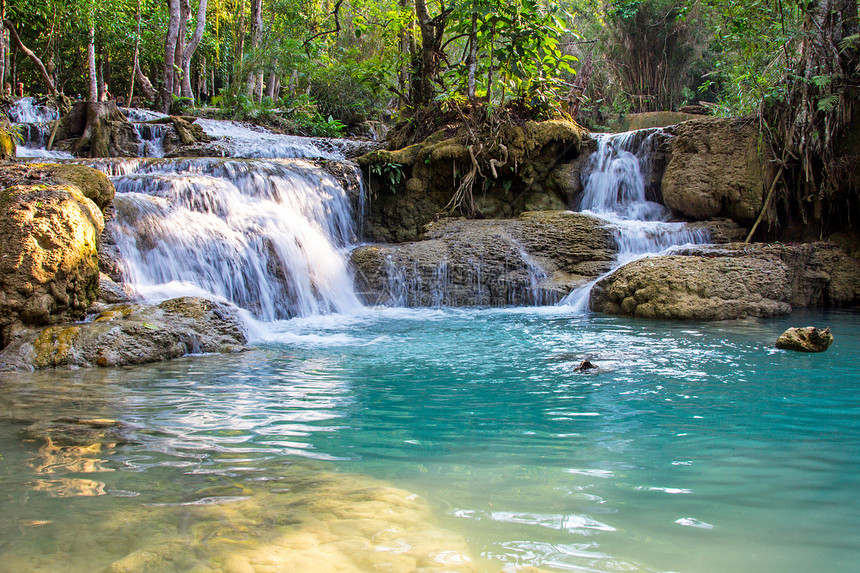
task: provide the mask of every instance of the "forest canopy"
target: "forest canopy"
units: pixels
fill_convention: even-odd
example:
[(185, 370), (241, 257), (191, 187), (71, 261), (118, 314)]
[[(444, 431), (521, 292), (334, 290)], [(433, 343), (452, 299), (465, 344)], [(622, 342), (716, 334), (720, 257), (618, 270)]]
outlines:
[[(261, 114), (277, 106), (321, 129), (338, 127), (446, 102), (482, 101), (495, 106), (516, 104), (543, 115), (568, 112), (592, 127), (619, 113), (676, 109), (703, 101), (721, 114), (747, 114), (789, 99), (793, 80), (802, 80), (816, 94), (811, 111), (834, 109), (856, 89), (858, 37), (856, 0), (719, 0), (684, 2), (673, 0), (570, 0), (559, 2), (540, 0), (452, 0), (100, 0), (4, 0), (0, 85), (19, 86), (31, 94), (56, 91), (84, 98), (103, 98), (106, 91), (125, 100), (138, 96), (144, 104), (165, 110), (177, 105), (214, 104), (239, 116)], [(818, 38), (829, 42), (812, 58)]]

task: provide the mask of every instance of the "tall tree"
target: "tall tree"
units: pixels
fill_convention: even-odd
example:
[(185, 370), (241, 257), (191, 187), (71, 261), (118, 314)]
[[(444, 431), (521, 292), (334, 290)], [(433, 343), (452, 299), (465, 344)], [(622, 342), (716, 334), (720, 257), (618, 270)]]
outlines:
[(199, 0), (198, 9), (196, 19), (195, 31), (185, 47), (182, 57), (182, 85), (181, 96), (193, 99), (194, 95), (191, 85), (191, 60), (204, 34), (206, 21), (207, 0)]
[(178, 37), (180, 32), (180, 0), (168, 0), (168, 5), (169, 15), (168, 26), (165, 38), (163, 68), (163, 86), (162, 86), (160, 107), (162, 112), (169, 113), (172, 102), (174, 90), (174, 80), (175, 74), (174, 67)]

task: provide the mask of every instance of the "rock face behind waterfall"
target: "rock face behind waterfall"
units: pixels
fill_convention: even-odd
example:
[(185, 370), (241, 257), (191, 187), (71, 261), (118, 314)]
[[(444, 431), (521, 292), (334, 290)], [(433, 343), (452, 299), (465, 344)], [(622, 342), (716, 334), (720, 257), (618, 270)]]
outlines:
[(684, 122), (673, 128), (674, 136), (671, 141), (671, 158), (662, 177), (662, 195), (667, 207), (685, 216), (699, 220), (728, 217), (743, 225), (751, 225), (757, 217), (763, 202), (764, 191), (763, 173), (758, 151), (759, 144), (758, 124), (752, 119), (714, 119), (710, 118)]
[(92, 322), (60, 325), (18, 333), (13, 342), (0, 353), (0, 370), (29, 370), (55, 368), (131, 365), (167, 360), (193, 353), (238, 351), (242, 349), (246, 339), (235, 307), (230, 304), (192, 297), (167, 300), (157, 305), (122, 304), (101, 312)]
[(786, 314), (795, 306), (852, 304), (860, 300), (860, 264), (835, 245), (827, 243), (790, 245), (744, 244), (692, 247), (680, 255), (650, 257), (628, 264), (598, 282), (592, 291), (590, 305), (592, 310), (648, 318), (714, 320), (772, 316)]
[(563, 211), (526, 212), (516, 219), (477, 220), (450, 219), (429, 225), (422, 241), (389, 245), (363, 246), (352, 251), (351, 260), (357, 271), (357, 289), (368, 304), (393, 304), (405, 306), (459, 306), (476, 305), (551, 304), (560, 300), (572, 289), (607, 271), (615, 255), (609, 232), (598, 218)]
[(82, 319), (98, 293), (98, 248), (99, 236), (104, 226), (103, 209), (113, 198), (113, 186), (103, 174), (89, 167), (77, 165), (17, 165), (6, 167), (3, 172), (3, 190), (0, 199), (0, 244), (2, 248), (0, 259), (0, 331), (2, 335), (2, 346), (8, 344), (12, 331), (19, 326), (38, 326)]

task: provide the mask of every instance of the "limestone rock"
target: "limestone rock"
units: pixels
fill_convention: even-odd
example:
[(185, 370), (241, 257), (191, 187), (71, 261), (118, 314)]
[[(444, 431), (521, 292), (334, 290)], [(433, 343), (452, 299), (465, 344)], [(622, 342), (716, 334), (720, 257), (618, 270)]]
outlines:
[(246, 341), (243, 327), (235, 307), (227, 303), (192, 297), (167, 300), (157, 305), (131, 304), (117, 305), (101, 313), (91, 322), (60, 325), (19, 333), (0, 355), (0, 370), (31, 370), (55, 367), (65, 368), (71, 367), (114, 366), (155, 362), (176, 358), (191, 353), (216, 352), (232, 352), (241, 350)]
[(677, 250), (675, 255), (651, 257), (628, 264), (598, 282), (591, 293), (590, 305), (593, 310), (610, 313), (652, 318), (710, 320), (773, 316), (788, 313), (793, 306), (854, 304), (860, 300), (860, 264), (834, 243), (820, 242), (808, 244), (752, 244), (732, 243), (718, 246), (706, 245)]
[(811, 326), (806, 327), (795, 327), (787, 329), (776, 341), (776, 347), (780, 349), (807, 352), (825, 352), (833, 342), (833, 336), (829, 328), (821, 329)]
[(594, 311), (648, 318), (711, 320), (775, 316), (789, 313), (790, 284), (786, 265), (779, 260), (749, 257), (738, 258), (726, 257), (674, 256), (659, 256), (635, 261), (617, 270), (597, 283), (591, 292), (590, 307)]
[(487, 220), (446, 219), (428, 226), (423, 241), (391, 245), (375, 245), (359, 247), (350, 256), (357, 273), (356, 282), (360, 293), (369, 304), (384, 304), (394, 302), (410, 306), (544, 304), (556, 303), (571, 290), (608, 270), (615, 255), (610, 235), (599, 219), (567, 211), (525, 212), (518, 219)]
[[(37, 179), (28, 183), (13, 184), (2, 191), (0, 206), (4, 215), (0, 218), (0, 243), (3, 247), (0, 257), (0, 330), (5, 347), (13, 324), (18, 323), (37, 326), (82, 319), (87, 309), (97, 296), (99, 275), (97, 249), (100, 234), (105, 225), (103, 215), (97, 204), (86, 196), (80, 187), (51, 178), (49, 170), (36, 170), (31, 173)], [(70, 181), (69, 174), (92, 169), (60, 169)]]
[(763, 203), (764, 187), (762, 167), (759, 157), (758, 127), (754, 121), (746, 119), (707, 118), (685, 122), (675, 127), (671, 147), (671, 158), (665, 170), (662, 181), (663, 198), (666, 206), (679, 213), (698, 220), (727, 216), (742, 225), (750, 225), (755, 221)]
[[(552, 120), (543, 122), (527, 122), (522, 125), (508, 125), (502, 130), (500, 142), (493, 142), (492, 146), (467, 145), (468, 135), (455, 125), (443, 128), (420, 143), (393, 150), (377, 150), (358, 158), (357, 162), (364, 170), (370, 199), (364, 232), (372, 240), (390, 242), (415, 241), (422, 235), (424, 226), (440, 215), (449, 211), (448, 203), (473, 166), (470, 149), (481, 169), (476, 171), (472, 194), (478, 215), (491, 218), (511, 218), (525, 211), (540, 209), (566, 209), (578, 183), (578, 167), (556, 171), (557, 165), (574, 162), (582, 155), (583, 146), (589, 140), (584, 129), (570, 121)], [(465, 208), (461, 214), (473, 215), (469, 208)]]

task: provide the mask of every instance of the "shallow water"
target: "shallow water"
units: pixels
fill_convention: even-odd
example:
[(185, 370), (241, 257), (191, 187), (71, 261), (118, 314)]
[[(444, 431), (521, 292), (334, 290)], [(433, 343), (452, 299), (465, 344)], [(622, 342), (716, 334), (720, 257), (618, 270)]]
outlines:
[[(176, 559), (162, 570), (228, 570), (231, 558), (260, 571), (277, 570), (277, 562), (324, 569), (396, 571), (431, 565), (439, 570), (489, 570), (528, 564), (550, 571), (781, 572), (854, 571), (860, 556), (860, 406), (857, 390), (860, 323), (856, 310), (800, 312), (784, 318), (710, 323), (657, 322), (574, 314), (564, 307), (478, 310), (377, 310), (280, 322), (260, 327), (256, 350), (233, 356), (202, 356), (143, 367), (10, 376), (0, 380), (0, 570), (93, 571), (122, 559)], [(830, 325), (837, 341), (826, 353), (813, 355), (776, 351), (771, 344), (787, 326), (807, 324)], [(123, 424), (96, 440), (86, 435), (70, 445), (66, 420), (109, 418)], [(600, 367), (596, 373), (573, 372), (585, 357)]]

